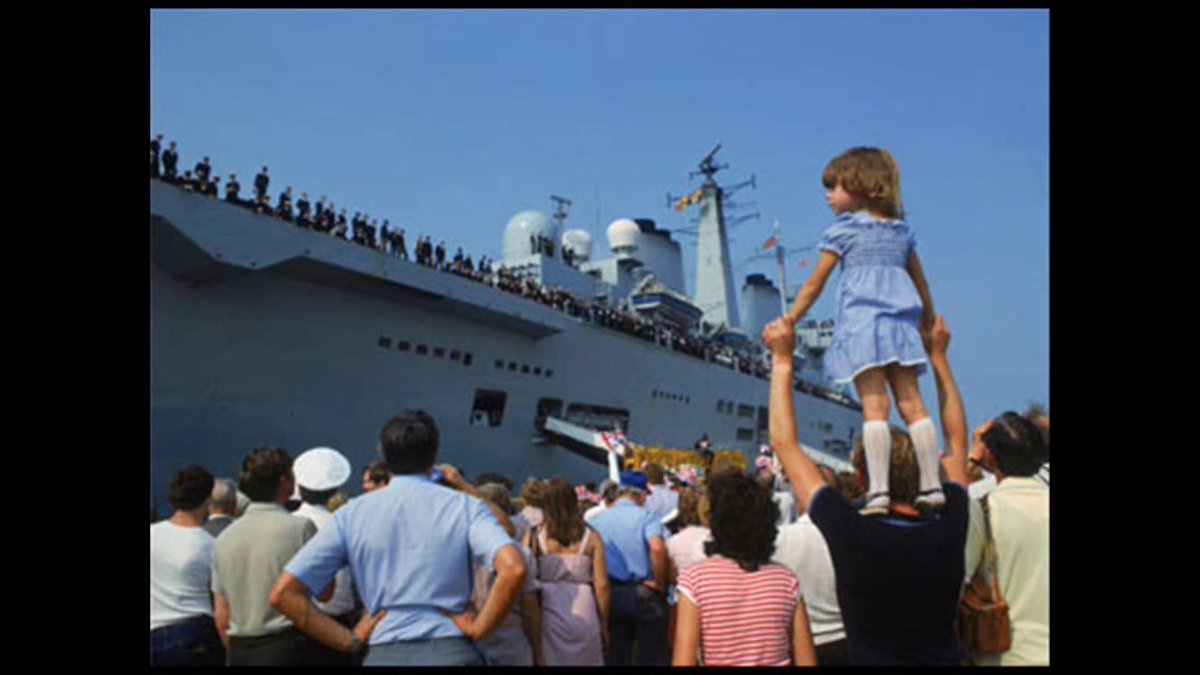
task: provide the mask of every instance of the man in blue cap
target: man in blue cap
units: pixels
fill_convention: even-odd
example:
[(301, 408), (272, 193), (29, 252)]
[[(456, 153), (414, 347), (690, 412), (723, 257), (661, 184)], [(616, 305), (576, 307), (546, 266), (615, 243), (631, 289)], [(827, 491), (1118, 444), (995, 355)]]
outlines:
[(607, 665), (668, 665), (667, 630), (668, 617), (666, 599), (668, 560), (665, 544), (665, 531), (659, 519), (644, 508), (648, 482), (646, 475), (640, 472), (627, 471), (620, 474), (618, 497), (612, 506), (597, 514), (589, 524), (602, 535), (606, 547), (611, 603), (609, 622), (610, 644)]

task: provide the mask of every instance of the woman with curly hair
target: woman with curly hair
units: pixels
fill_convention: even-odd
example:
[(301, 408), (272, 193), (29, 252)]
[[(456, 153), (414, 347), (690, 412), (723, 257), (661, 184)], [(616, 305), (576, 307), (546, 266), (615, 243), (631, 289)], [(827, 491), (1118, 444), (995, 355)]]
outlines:
[(677, 624), (672, 665), (696, 665), (698, 648), (706, 666), (755, 666), (816, 665), (816, 656), (798, 580), (788, 568), (771, 562), (779, 512), (769, 490), (751, 476), (730, 472), (713, 476), (708, 483), (707, 496), (711, 506), (711, 540), (704, 545), (709, 559), (691, 565), (680, 573), (678, 587)]
[(535, 646), (535, 665), (559, 666), (564, 665), (604, 666), (604, 648), (608, 641), (607, 627), (610, 604), (605, 546), (601, 535), (584, 522), (573, 486), (565, 478), (557, 477), (546, 483), (538, 499), (544, 520), (525, 535), (524, 544), (533, 554), (538, 580), (541, 584), (542, 608), (539, 629), (542, 644)]

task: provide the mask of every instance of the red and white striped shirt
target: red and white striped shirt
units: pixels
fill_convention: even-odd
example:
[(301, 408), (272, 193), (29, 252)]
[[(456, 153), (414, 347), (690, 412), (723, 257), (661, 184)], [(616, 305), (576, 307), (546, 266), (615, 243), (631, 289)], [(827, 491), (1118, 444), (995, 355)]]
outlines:
[(799, 583), (794, 573), (784, 566), (774, 563), (763, 564), (756, 572), (747, 572), (732, 560), (719, 555), (689, 566), (680, 573), (677, 590), (690, 599), (699, 609), (701, 624), (701, 648), (705, 666), (785, 666), (790, 664), (790, 650), (794, 614), (800, 595)]

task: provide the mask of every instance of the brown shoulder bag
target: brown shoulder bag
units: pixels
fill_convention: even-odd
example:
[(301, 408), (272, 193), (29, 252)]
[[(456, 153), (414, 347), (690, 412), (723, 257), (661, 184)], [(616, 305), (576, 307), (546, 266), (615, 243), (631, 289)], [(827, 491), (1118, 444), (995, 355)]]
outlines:
[(986, 541), (985, 560), (993, 582), (989, 585), (978, 569), (964, 589), (959, 605), (958, 616), (958, 629), (960, 641), (970, 655), (988, 655), (1002, 653), (1011, 648), (1011, 629), (1008, 606), (1001, 594), (998, 585), (997, 562), (993, 534), (991, 529), (987, 495), (981, 501)]

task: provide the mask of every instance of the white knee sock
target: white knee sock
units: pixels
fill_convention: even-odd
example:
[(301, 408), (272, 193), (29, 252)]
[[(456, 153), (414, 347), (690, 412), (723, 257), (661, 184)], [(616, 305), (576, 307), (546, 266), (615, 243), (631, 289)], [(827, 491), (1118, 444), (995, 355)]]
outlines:
[(909, 433), (913, 443), (919, 470), (919, 491), (924, 492), (940, 488), (939, 465), (939, 453), (937, 447), (937, 437), (935, 425), (929, 417), (925, 417), (909, 425)]
[(863, 430), (864, 453), (867, 465), (869, 482), (868, 496), (878, 493), (889, 494), (889, 480), (891, 437), (887, 421), (864, 421)]

